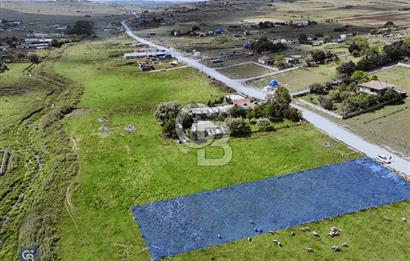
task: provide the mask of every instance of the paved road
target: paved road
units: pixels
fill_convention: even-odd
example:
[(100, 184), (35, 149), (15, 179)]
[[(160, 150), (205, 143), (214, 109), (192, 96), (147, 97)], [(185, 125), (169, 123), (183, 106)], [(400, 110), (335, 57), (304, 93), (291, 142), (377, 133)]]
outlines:
[(169, 52), (176, 58), (190, 66), (199, 70), (211, 77), (215, 79), (224, 83), (231, 88), (240, 93), (246, 94), (246, 95), (260, 99), (266, 99), (266, 93), (261, 90), (256, 89), (245, 86), (238, 81), (229, 78), (220, 73), (216, 70), (207, 66), (192, 58), (176, 50), (161, 46), (154, 43), (136, 35), (132, 32), (126, 23), (128, 21), (123, 21), (122, 24), (128, 36), (142, 43), (155, 48)]
[[(369, 157), (374, 158), (378, 155), (392, 156), (391, 164), (389, 166), (397, 171), (409, 176), (410, 176), (410, 162), (394, 154), (380, 146), (371, 143), (322, 116), (316, 113), (295, 104), (291, 104), (302, 112), (304, 118), (325, 133), (334, 138), (363, 153)], [(122, 22), (122, 24), (128, 36), (140, 42), (152, 47), (170, 52), (178, 59), (184, 62), (188, 65), (199, 70), (208, 75), (224, 83), (236, 91), (244, 94), (248, 96), (260, 99), (266, 99), (266, 94), (264, 91), (248, 87), (244, 85), (239, 81), (231, 79), (223, 75), (214, 69), (206, 66), (202, 64), (198, 61), (186, 55), (175, 50), (158, 45), (134, 34), (126, 24), (127, 20)]]
[(410, 162), (398, 156), (393, 154), (389, 151), (378, 145), (369, 142), (357, 135), (351, 132), (340, 126), (328, 119), (316, 113), (295, 104), (293, 106), (302, 112), (304, 118), (311, 123), (316, 127), (321, 130), (325, 133), (334, 138), (341, 141), (351, 147), (365, 154), (371, 158), (376, 158), (379, 154), (381, 155), (392, 156), (391, 164), (387, 165), (390, 167), (406, 175), (410, 176)]

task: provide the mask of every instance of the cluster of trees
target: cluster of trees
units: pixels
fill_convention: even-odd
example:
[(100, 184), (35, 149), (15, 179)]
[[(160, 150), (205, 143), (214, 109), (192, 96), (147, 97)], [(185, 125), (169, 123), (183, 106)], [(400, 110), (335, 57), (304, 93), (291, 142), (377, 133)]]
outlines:
[(336, 69), (341, 73), (345, 75), (350, 75), (354, 72), (358, 70), (364, 71), (368, 71), (379, 68), (386, 65), (390, 64), (395, 63), (406, 57), (410, 57), (410, 36), (405, 40), (401, 40), (389, 45), (385, 45), (382, 49), (384, 49), (380, 52), (373, 52), (369, 53), (364, 57), (356, 64), (351, 61), (342, 64)]
[(256, 107), (251, 110), (246, 110), (237, 105), (233, 107), (230, 112), (230, 118), (225, 119), (228, 127), (229, 127), (232, 135), (246, 135), (250, 133), (251, 129), (246, 123), (245, 119), (248, 119), (251, 124), (256, 124), (259, 131), (270, 131), (275, 130), (271, 122), (279, 122), (288, 119), (297, 122), (302, 118), (300, 113), (297, 109), (290, 107), (291, 97), (288, 90), (285, 88), (281, 87), (276, 90), (275, 96), (272, 97), (265, 103)]
[(357, 38), (349, 45), (348, 49), (349, 53), (355, 57), (366, 55), (370, 48), (367, 39), (363, 38)]
[(284, 25), (287, 23), (280, 23), (269, 21), (262, 21), (264, 22), (259, 22), (258, 27), (259, 29), (263, 29), (272, 28), (276, 26), (277, 25)]
[(326, 64), (334, 61), (338, 61), (339, 59), (339, 57), (335, 54), (330, 51), (326, 52), (325, 52), (322, 50), (316, 50), (312, 52), (311, 53), (311, 57), (307, 61), (308, 66), (312, 65), (313, 64)]
[[(389, 89), (377, 95), (363, 93), (359, 92), (359, 84), (372, 80), (377, 80), (377, 76), (371, 76), (363, 71), (354, 71), (348, 79), (344, 79), (343, 83), (335, 87), (333, 83), (317, 84), (312, 84), (310, 87), (310, 93), (318, 95), (317, 102), (324, 108), (328, 110), (335, 110), (336, 108), (335, 103), (341, 104), (340, 108), (343, 114), (347, 114), (371, 107), (371, 106), (388, 101), (396, 101), (402, 99), (401, 94), (392, 89)], [(312, 101), (313, 103), (313, 97), (311, 97)]]
[[(182, 105), (177, 102), (167, 102), (159, 104), (155, 113), (155, 118), (160, 124), (162, 128), (164, 136), (171, 138), (177, 138), (176, 129), (176, 120), (177, 116), (182, 109)], [(192, 126), (193, 122), (192, 116), (189, 114), (185, 114), (183, 121), (183, 128), (189, 128)]]
[[(317, 100), (321, 107), (331, 111), (336, 109), (335, 104), (337, 103), (341, 104), (341, 109), (343, 114), (346, 114), (354, 112), (358, 110), (367, 108), (380, 102), (379, 97), (375, 95), (372, 95), (364, 93), (360, 93), (356, 92), (352, 86), (342, 86), (338, 88), (329, 90), (324, 88), (323, 89), (323, 85)], [(313, 89), (318, 88), (312, 86)]]
[(78, 20), (80, 21), (76, 21), (75, 24), (67, 29), (67, 34), (84, 35), (90, 36), (93, 32), (94, 23), (92, 21)]
[(354, 112), (359, 110), (368, 108), (378, 103), (378, 99), (377, 96), (364, 93), (356, 93), (358, 94), (350, 95), (342, 102), (341, 109), (344, 115), (345, 114), (346, 114)]
[(62, 41), (60, 41), (56, 39), (52, 39), (51, 44), (50, 42), (51, 47), (59, 48), (65, 43)]
[(273, 54), (271, 58), (271, 65), (275, 66), (280, 69), (283, 69), (287, 67), (288, 66), (285, 62), (285, 57), (281, 54)]
[[(302, 118), (300, 112), (296, 109), (290, 106), (291, 98), (289, 91), (285, 88), (281, 87), (277, 89), (275, 96), (271, 98), (265, 103), (256, 107), (251, 110), (247, 110), (240, 106), (233, 106), (229, 113), (224, 113), (208, 117), (206, 118), (209, 120), (225, 121), (230, 131), (232, 136), (243, 136), (251, 133), (251, 128), (249, 124), (256, 124), (259, 131), (269, 131), (274, 130), (271, 122), (279, 122), (288, 119), (297, 122)], [(182, 105), (177, 102), (166, 102), (159, 105), (155, 112), (155, 119), (158, 121), (162, 128), (164, 136), (171, 138), (177, 138), (176, 127), (176, 119), (179, 113), (182, 109)], [(194, 121), (191, 115), (186, 112), (182, 124), (184, 129), (190, 129)]]
[(16, 48), (17, 44), (19, 44), (20, 40), (18, 38), (14, 36), (10, 37), (6, 36), (5, 38), (0, 38), (0, 43), (5, 43), (7, 45), (11, 48)]
[(251, 133), (251, 129), (249, 125), (248, 126), (243, 118), (227, 118), (225, 121), (226, 124), (230, 131), (230, 134), (233, 136), (245, 136), (250, 134)]
[(279, 87), (276, 91), (275, 95), (268, 100), (265, 104), (258, 106), (251, 110), (247, 114), (247, 119), (255, 119), (266, 118), (274, 122), (279, 122), (285, 119), (288, 119), (296, 122), (300, 120), (301, 116), (298, 110), (290, 106), (291, 101), (291, 97), (288, 90), (283, 87)]
[(263, 37), (259, 39), (253, 42), (252, 42), (250, 47), (255, 50), (259, 53), (270, 51), (268, 52), (279, 52), (283, 51), (287, 49), (287, 46), (281, 43), (277, 43), (275, 44), (271, 41), (266, 38), (267, 37)]

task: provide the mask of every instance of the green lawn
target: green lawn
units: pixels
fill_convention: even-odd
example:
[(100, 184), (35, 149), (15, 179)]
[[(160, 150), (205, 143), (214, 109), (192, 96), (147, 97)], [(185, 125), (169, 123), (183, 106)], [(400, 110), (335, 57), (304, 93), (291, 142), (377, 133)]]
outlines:
[[(76, 45), (66, 50), (60, 59), (55, 61), (54, 68), (57, 72), (83, 85), (84, 93), (79, 106), (92, 109), (89, 113), (72, 116), (67, 120), (66, 130), (73, 139), (80, 159), (80, 172), (69, 196), (69, 200), (74, 209), (73, 219), (66, 213), (60, 229), (59, 253), (63, 260), (149, 260), (149, 254), (129, 210), (131, 206), (226, 186), (352, 159), (360, 156), (306, 124), (279, 130), (275, 132), (255, 134), (246, 139), (232, 138), (229, 143), (233, 151), (233, 161), (222, 167), (201, 167), (196, 165), (196, 151), (162, 138), (160, 127), (153, 119), (153, 110), (160, 101), (175, 100), (185, 103), (192, 101), (206, 102), (209, 98), (224, 94), (209, 83), (205, 77), (190, 69), (152, 74), (137, 73), (133, 67), (111, 67), (101, 68), (103, 64), (110, 65), (105, 54), (106, 46), (103, 42)], [(242, 260), (303, 259), (310, 257), (314, 259), (369, 259), (373, 260), (394, 257), (398, 260), (410, 255), (410, 233), (405, 232), (405, 224), (400, 221), (401, 216), (410, 216), (410, 201), (399, 204), (337, 218), (311, 225), (323, 236), (317, 239), (307, 234), (297, 233), (296, 237), (289, 237), (289, 231), (278, 232), (276, 236), (268, 235), (256, 236), (252, 242), (241, 240), (176, 256), (175, 260)], [(344, 229), (341, 238), (331, 239), (323, 234), (333, 225)], [(99, 133), (97, 120), (103, 114), (111, 119), (106, 125), (111, 129), (106, 133)], [(337, 255), (329, 249), (334, 244), (340, 244), (345, 241), (352, 246)], [(122, 129), (128, 124), (133, 124), (138, 128), (135, 133), (128, 134)], [(284, 248), (276, 248), (271, 241), (275, 238), (284, 242)], [(312, 246), (316, 251), (309, 255), (303, 248)], [(219, 151), (211, 150), (210, 155), (218, 155)]]
[(224, 68), (217, 70), (221, 73), (232, 79), (242, 79), (254, 77), (265, 74), (274, 72), (274, 71), (265, 67), (258, 65), (254, 63), (246, 63), (248, 64), (243, 64), (235, 66), (231, 66), (227, 68)]
[(333, 80), (331, 79), (336, 76), (336, 69), (337, 65), (333, 63), (326, 65), (322, 65), (318, 67), (308, 68), (303, 68), (266, 77), (253, 81), (247, 83), (251, 86), (258, 88), (262, 88), (268, 85), (271, 80), (276, 80), (283, 86), (287, 88), (290, 92), (294, 92), (306, 89), (308, 89), (311, 84), (316, 83), (322, 83)]

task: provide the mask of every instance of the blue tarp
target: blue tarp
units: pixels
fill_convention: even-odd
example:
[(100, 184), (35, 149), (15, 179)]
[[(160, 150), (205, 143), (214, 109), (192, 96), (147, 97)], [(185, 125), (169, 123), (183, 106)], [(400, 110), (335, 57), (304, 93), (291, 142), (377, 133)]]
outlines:
[(270, 87), (275, 88), (279, 86), (278, 82), (275, 80), (271, 80), (269, 84)]
[(172, 55), (170, 54), (157, 54), (156, 57), (160, 59), (167, 59), (172, 58)]
[(132, 207), (131, 210), (153, 259), (157, 259), (178, 254), (197, 249), (252, 236), (274, 230), (278, 230), (383, 205), (410, 199), (410, 186), (385, 168), (369, 158), (364, 158), (282, 176), (275, 177), (190, 195), (178, 198)]

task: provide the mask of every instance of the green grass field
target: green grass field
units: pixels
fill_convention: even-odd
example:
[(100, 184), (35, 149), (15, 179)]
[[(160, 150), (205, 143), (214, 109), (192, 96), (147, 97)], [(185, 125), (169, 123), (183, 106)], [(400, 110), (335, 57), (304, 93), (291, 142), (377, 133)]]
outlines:
[(243, 64), (235, 66), (231, 66), (227, 68), (218, 69), (219, 72), (225, 75), (230, 78), (235, 79), (242, 79), (254, 77), (261, 75), (263, 75), (268, 73), (275, 72), (274, 71), (265, 67), (258, 65), (254, 63), (246, 63), (248, 64)]
[(333, 64), (323, 65), (318, 67), (308, 68), (303, 68), (288, 72), (281, 73), (276, 75), (265, 77), (264, 78), (248, 82), (250, 86), (258, 88), (262, 88), (268, 85), (271, 80), (277, 80), (281, 85), (285, 87), (291, 92), (302, 91), (300, 90), (308, 89), (311, 84), (316, 83), (323, 83), (332, 80), (333, 77), (336, 76), (336, 64), (332, 63)]
[[(64, 260), (150, 260), (145, 244), (132, 218), (129, 207), (135, 205), (259, 179), (355, 158), (360, 156), (315, 130), (310, 125), (304, 124), (270, 133), (255, 134), (247, 139), (230, 139), (230, 145), (233, 151), (233, 161), (222, 167), (201, 167), (196, 165), (196, 153), (183, 145), (162, 138), (160, 128), (153, 118), (153, 110), (160, 101), (177, 100), (183, 103), (206, 100), (224, 94), (209, 84), (205, 77), (190, 69), (154, 74), (138, 74), (134, 68), (118, 67), (98, 69), (94, 61), (98, 59), (98, 64), (111, 64), (105, 54), (106, 43), (88, 43), (69, 48), (62, 55), (61, 59), (55, 61), (53, 67), (59, 73), (84, 85), (84, 95), (78, 107), (91, 109), (91, 112), (71, 116), (66, 123), (66, 130), (73, 139), (80, 161), (80, 172), (74, 186), (69, 193), (69, 200), (74, 209), (72, 217), (66, 213), (60, 229), (59, 253)], [(298, 259), (350, 259), (360, 257), (375, 260), (395, 255), (399, 261), (410, 254), (406, 245), (410, 237), (404, 230), (407, 224), (401, 223), (400, 217), (410, 215), (410, 201), (342, 217), (310, 225), (324, 236), (317, 239), (308, 234), (297, 233), (296, 237), (289, 237), (289, 231), (282, 231), (274, 235), (256, 236), (252, 242), (241, 240), (176, 256), (175, 260), (239, 260), (254, 259), (263, 260), (275, 258)], [(106, 125), (111, 129), (106, 134), (99, 133), (97, 119), (102, 115), (107, 115), (111, 119)], [(324, 234), (331, 226), (338, 226), (344, 231), (341, 237), (332, 240)], [(340, 244), (345, 241), (352, 246), (337, 255), (329, 249), (334, 244)], [(137, 128), (136, 133), (128, 134), (122, 129), (128, 124), (134, 124)], [(284, 242), (284, 248), (276, 248), (271, 241), (275, 238)], [(304, 247), (314, 247), (315, 253), (306, 253)], [(216, 155), (221, 152), (211, 150), (209, 155)]]
[(33, 66), (32, 77), (25, 71), (29, 64), (8, 64), (10, 70), (0, 75), (0, 149), (6, 149), (10, 154), (6, 172), (0, 176), (0, 260), (17, 260), (18, 247), (36, 245), (41, 247), (41, 256), (46, 260), (57, 260), (56, 251), (57, 230), (64, 208), (64, 196), (67, 187), (77, 172), (76, 157), (72, 153), (70, 142), (65, 134), (63, 125), (58, 116), (61, 108), (74, 103), (81, 92), (76, 85), (71, 83), (44, 69), (42, 64)]

